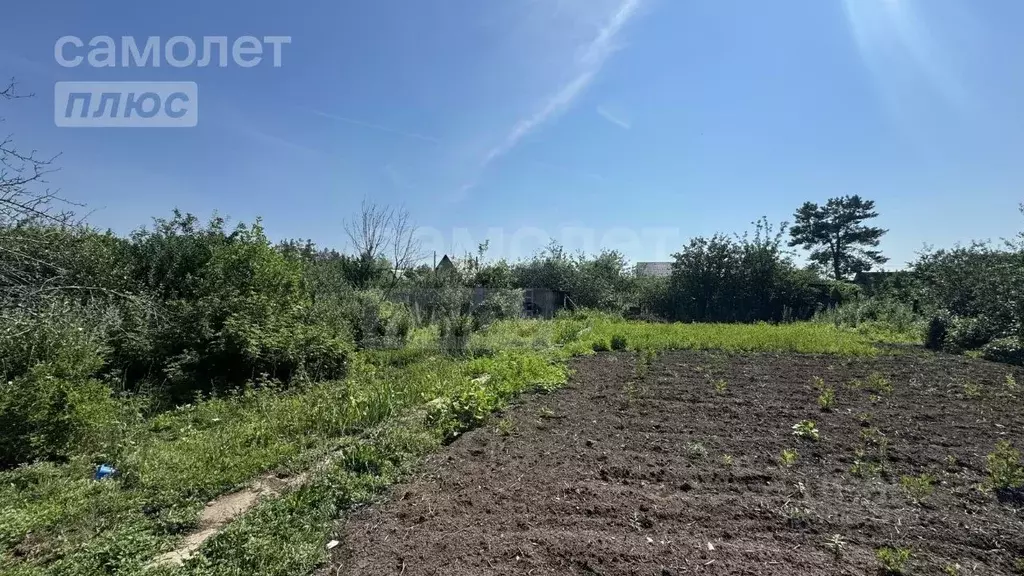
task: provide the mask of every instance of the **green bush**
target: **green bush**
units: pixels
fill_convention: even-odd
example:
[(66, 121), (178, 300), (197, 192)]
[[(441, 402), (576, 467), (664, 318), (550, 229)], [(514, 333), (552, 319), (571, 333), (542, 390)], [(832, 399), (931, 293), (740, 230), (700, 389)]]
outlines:
[(97, 380), (68, 378), (60, 369), (48, 364), (39, 364), (23, 375), (0, 383), (0, 452), (0, 469), (38, 460), (62, 460), (74, 454), (91, 454), (112, 446), (120, 407), (112, 397), (110, 388)]
[(1020, 365), (1024, 365), (1024, 344), (1018, 338), (999, 338), (985, 345), (981, 350), (982, 359), (1009, 364)]
[(472, 321), (471, 317), (462, 315), (454, 315), (443, 318), (440, 323), (439, 340), (441, 348), (448, 353), (453, 354), (462, 354), (468, 349), (469, 341), (472, 334)]
[(926, 348), (933, 350), (941, 350), (945, 349), (950, 325), (950, 319), (948, 315), (943, 313), (931, 317), (926, 328), (925, 343)]
[(944, 342), (944, 349), (949, 352), (959, 353), (980, 348), (998, 336), (998, 328), (986, 317), (953, 317), (950, 323)]
[(519, 289), (506, 289), (492, 288), (486, 290), (483, 300), (479, 305), (475, 306), (472, 313), (474, 329), (479, 330), (491, 324), (495, 321), (519, 317), (522, 313), (523, 307), (523, 291)]
[(735, 238), (721, 234), (693, 239), (674, 257), (673, 271), (668, 287), (673, 319), (688, 322), (727, 322), (786, 321), (811, 317), (817, 306), (817, 292), (811, 285), (814, 275), (795, 266), (782, 245), (783, 229), (777, 231), (763, 219), (755, 223), (755, 231)]
[(612, 336), (611, 341), (611, 346), (612, 350), (620, 351), (627, 349), (627, 340), (625, 336), (618, 334)]

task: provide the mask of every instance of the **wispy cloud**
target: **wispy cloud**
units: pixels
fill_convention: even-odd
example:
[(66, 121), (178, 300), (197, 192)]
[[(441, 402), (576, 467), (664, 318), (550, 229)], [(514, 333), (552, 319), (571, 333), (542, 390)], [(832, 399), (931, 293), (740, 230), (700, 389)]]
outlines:
[(596, 108), (596, 112), (606, 120), (624, 129), (628, 130), (631, 128), (631, 124), (627, 121), (615, 115), (604, 107), (600, 106)]
[(486, 154), (482, 163), (482, 168), (487, 166), (497, 158), (509, 152), (527, 135), (568, 108), (585, 90), (600, 71), (607, 59), (618, 47), (615, 42), (616, 37), (636, 13), (642, 0), (623, 0), (612, 14), (605, 25), (591, 41), (579, 47), (576, 71), (570, 80), (544, 100), (539, 110), (532, 115), (517, 122), (501, 143), (493, 148)]
[(442, 144), (441, 140), (435, 137), (374, 124), (355, 119), (316, 110), (312, 110), (313, 113), (319, 116), (333, 120), (382, 132), (388, 133), (435, 144)]
[(290, 149), (294, 151), (310, 154), (320, 155), (321, 152), (305, 145), (256, 129), (249, 127), (241, 128), (241, 132), (254, 140), (268, 145)]

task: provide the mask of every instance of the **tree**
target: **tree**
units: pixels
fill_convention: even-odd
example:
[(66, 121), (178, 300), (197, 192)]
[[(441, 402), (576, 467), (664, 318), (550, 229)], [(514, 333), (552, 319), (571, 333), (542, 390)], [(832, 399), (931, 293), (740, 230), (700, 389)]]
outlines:
[(422, 258), (420, 242), (416, 235), (416, 228), (412, 223), (409, 213), (403, 208), (396, 209), (388, 206), (382, 206), (363, 200), (358, 218), (344, 221), (344, 229), (350, 240), (359, 264), (366, 269), (372, 269), (375, 264), (383, 259), (390, 261), (392, 268), (392, 277), (385, 290), (385, 294), (389, 294), (397, 284), (399, 272), (412, 268)]
[(800, 246), (810, 251), (810, 261), (831, 271), (836, 280), (841, 280), (856, 272), (868, 271), (876, 264), (882, 264), (889, 260), (877, 250), (873, 250), (887, 230), (865, 225), (865, 221), (878, 216), (874, 209), (874, 201), (864, 199), (856, 195), (828, 199), (824, 207), (812, 202), (806, 202), (795, 213), (795, 223), (790, 229), (791, 239), (788, 246)]
[[(12, 135), (0, 136), (0, 318), (10, 309), (24, 306), (58, 290), (67, 283), (63, 277), (69, 274), (56, 263), (67, 238), (67, 230), (75, 224), (72, 212), (60, 209), (70, 204), (54, 192), (44, 187), (46, 175), (53, 171), (54, 157), (40, 157), (36, 151), (24, 151), (17, 148)], [(13, 80), (0, 91), (0, 104), (31, 96), (18, 93)]]

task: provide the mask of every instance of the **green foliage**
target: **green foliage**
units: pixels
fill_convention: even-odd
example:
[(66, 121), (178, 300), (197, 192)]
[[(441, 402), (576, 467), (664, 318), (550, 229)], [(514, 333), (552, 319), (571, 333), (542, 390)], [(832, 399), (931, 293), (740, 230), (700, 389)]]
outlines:
[(829, 387), (822, 390), (822, 391), (818, 398), (818, 404), (821, 410), (827, 412), (832, 411), (835, 406), (835, 389)]
[(1021, 458), (1021, 452), (1013, 447), (1009, 441), (1002, 440), (997, 442), (995, 450), (987, 456), (987, 471), (989, 475), (988, 484), (993, 489), (1000, 490), (1024, 487), (1024, 462)]
[(0, 429), (0, 469), (38, 460), (63, 460), (74, 454), (92, 454), (105, 452), (118, 437), (120, 406), (111, 396), (111, 389), (97, 380), (73, 377), (53, 364), (38, 364), (27, 372), (9, 381), (0, 381), (0, 422), (5, 423)]
[(926, 330), (925, 343), (925, 347), (932, 350), (943, 350), (946, 346), (946, 339), (949, 331), (950, 323), (950, 317), (946, 314), (938, 314), (929, 319)]
[(876, 550), (876, 556), (884, 573), (890, 575), (900, 575), (905, 574), (906, 566), (911, 557), (912, 551), (908, 548), (883, 547)]
[(763, 219), (755, 223), (754, 233), (734, 238), (720, 234), (708, 238), (700, 237), (692, 239), (674, 258), (673, 271), (668, 287), (672, 318), (686, 322), (733, 322), (778, 321), (809, 317), (816, 307), (815, 294), (809, 285), (812, 277), (796, 268), (781, 246), (782, 230), (776, 231)]
[(865, 380), (855, 380), (849, 383), (850, 388), (868, 390), (880, 395), (885, 394), (891, 394), (893, 391), (893, 387), (889, 380), (882, 375), (876, 372), (872, 372)]
[(327, 322), (328, 316), (320, 315), (305, 281), (305, 264), (271, 247), (259, 223), (250, 226), (240, 225), (228, 233), (223, 219), (215, 218), (203, 228), (194, 217), (176, 212), (171, 220), (156, 220), (152, 229), (135, 231), (128, 248), (131, 255), (131, 276), (144, 293), (151, 295), (159, 304), (153, 313), (124, 313), (122, 324), (128, 328), (111, 339), (112, 354), (109, 363), (120, 371), (124, 378), (167, 382), (163, 390), (175, 403), (192, 397), (196, 391), (208, 392), (227, 389), (262, 375), (288, 382), (297, 377), (316, 379), (340, 376), (353, 342), (347, 325)]
[(468, 348), (472, 331), (472, 317), (464, 315), (450, 315), (442, 318), (440, 324), (440, 343), (442, 350), (452, 354), (461, 354), (466, 352)]
[(935, 478), (928, 474), (923, 474), (919, 476), (909, 476), (905, 475), (900, 478), (900, 484), (914, 502), (919, 504), (925, 501), (934, 491)]
[(794, 215), (794, 224), (790, 230), (791, 239), (790, 246), (801, 246), (810, 252), (810, 260), (827, 269), (835, 280), (841, 280), (854, 273), (870, 270), (874, 264), (884, 264), (888, 260), (876, 250), (870, 249), (878, 246), (880, 238), (887, 232), (882, 228), (866, 226), (864, 222), (879, 215), (874, 210), (874, 201), (862, 199), (859, 195), (829, 198), (824, 207), (812, 202), (806, 202)]
[(998, 338), (984, 345), (981, 350), (981, 357), (987, 360), (1020, 366), (1024, 366), (1024, 343), (1019, 339), (1015, 337), (1008, 337), (1006, 338)]
[(482, 302), (474, 307), (472, 312), (474, 329), (479, 330), (497, 321), (507, 319), (516, 318), (521, 315), (523, 306), (523, 291), (519, 289), (510, 289), (490, 288), (486, 292)]
[(612, 350), (621, 351), (627, 349), (627, 340), (625, 336), (618, 334), (616, 334), (611, 337), (611, 346)]
[(552, 242), (546, 249), (532, 259), (516, 264), (512, 269), (512, 284), (519, 288), (545, 288), (567, 292), (578, 307), (620, 312), (636, 297), (630, 285), (631, 279), (625, 274), (626, 262), (622, 254), (609, 249), (589, 258), (584, 255), (568, 255), (562, 246)]
[(799, 455), (797, 451), (792, 449), (784, 449), (780, 455), (780, 461), (782, 465), (788, 468), (792, 466), (796, 463), (799, 458)]
[(793, 435), (803, 439), (814, 441), (818, 441), (821, 437), (814, 421), (804, 420), (792, 426)]
[(835, 561), (840, 561), (844, 554), (847, 542), (838, 533), (826, 540), (826, 547), (832, 554)]
[(847, 301), (839, 306), (823, 310), (814, 316), (814, 321), (833, 324), (838, 327), (853, 329), (870, 338), (881, 341), (897, 343), (921, 343), (925, 322), (913, 310), (912, 306), (903, 302), (889, 298), (875, 297)]
[(949, 323), (943, 343), (943, 349), (948, 352), (955, 353), (962, 353), (966, 351), (978, 349), (992, 341), (999, 333), (999, 328), (993, 325), (987, 317), (953, 317)]

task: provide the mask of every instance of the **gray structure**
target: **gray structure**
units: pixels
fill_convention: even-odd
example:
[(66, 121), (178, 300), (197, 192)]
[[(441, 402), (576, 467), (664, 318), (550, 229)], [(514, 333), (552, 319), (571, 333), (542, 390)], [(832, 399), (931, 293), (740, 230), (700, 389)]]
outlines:
[(672, 262), (638, 262), (635, 266), (635, 272), (638, 277), (667, 277), (671, 276), (672, 270)]

